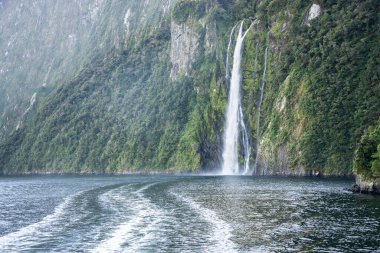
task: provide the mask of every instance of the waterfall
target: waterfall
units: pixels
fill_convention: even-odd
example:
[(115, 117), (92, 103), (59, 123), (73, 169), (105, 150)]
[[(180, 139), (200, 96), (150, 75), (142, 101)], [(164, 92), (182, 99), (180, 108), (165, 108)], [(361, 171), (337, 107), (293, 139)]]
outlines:
[(258, 105), (257, 110), (257, 120), (256, 131), (257, 137), (256, 150), (256, 154), (253, 173), (256, 174), (257, 172), (257, 165), (259, 156), (260, 148), (260, 127), (261, 107), (264, 94), (264, 90), (266, 81), (267, 59), (268, 50), (269, 36), (269, 31), (267, 34), (267, 45), (265, 49), (264, 62), (264, 67), (261, 84), (260, 87), (260, 96)]
[(229, 72), (229, 58), (230, 50), (232, 45), (232, 41), (235, 29), (237, 27), (237, 23), (232, 29), (230, 34), (229, 41), (227, 49), (226, 60), (225, 70), (226, 70), (225, 78), (227, 83), (226, 87), (228, 87), (228, 83), (230, 79)]
[[(252, 25), (247, 30), (243, 35), (243, 27), (244, 21), (242, 21), (240, 25), (239, 31), (233, 55), (233, 66), (231, 76), (228, 100), (228, 104), (226, 112), (226, 117), (224, 139), (223, 161), (222, 174), (229, 175), (239, 174), (238, 150), (239, 122), (243, 132), (243, 142), (248, 142), (248, 137), (243, 119), (243, 115), (241, 107), (240, 93), (241, 75), (241, 65), (242, 47), (244, 39)], [(232, 35), (235, 28), (234, 26), (230, 36), (229, 49), (232, 39)], [(245, 153), (245, 157), (249, 162), (249, 155)], [(228, 68), (228, 56), (226, 59), (226, 67)], [(226, 71), (226, 77), (228, 77), (228, 69)], [(245, 152), (250, 152), (248, 147)]]

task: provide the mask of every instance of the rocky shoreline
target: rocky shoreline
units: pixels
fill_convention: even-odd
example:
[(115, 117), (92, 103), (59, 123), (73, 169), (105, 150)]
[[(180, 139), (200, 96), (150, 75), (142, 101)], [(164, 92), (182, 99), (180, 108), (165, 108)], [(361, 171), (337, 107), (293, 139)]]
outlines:
[(373, 181), (363, 180), (360, 176), (356, 176), (356, 183), (350, 188), (348, 190), (355, 193), (369, 194), (376, 195), (380, 195), (380, 191), (378, 183), (374, 179)]

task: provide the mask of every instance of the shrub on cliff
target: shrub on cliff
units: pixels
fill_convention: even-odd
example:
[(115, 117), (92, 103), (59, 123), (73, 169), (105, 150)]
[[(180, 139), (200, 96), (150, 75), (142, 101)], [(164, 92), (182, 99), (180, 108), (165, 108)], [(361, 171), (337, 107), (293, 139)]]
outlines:
[(354, 171), (365, 179), (373, 179), (380, 178), (380, 119), (375, 127), (370, 127), (362, 137), (358, 147), (355, 153), (354, 166)]

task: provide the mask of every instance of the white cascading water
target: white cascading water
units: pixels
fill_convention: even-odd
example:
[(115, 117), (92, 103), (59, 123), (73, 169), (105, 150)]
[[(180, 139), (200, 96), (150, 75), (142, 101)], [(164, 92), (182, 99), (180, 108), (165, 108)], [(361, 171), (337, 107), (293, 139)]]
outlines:
[[(234, 175), (239, 174), (238, 149), (239, 126), (239, 122), (243, 129), (245, 129), (246, 143), (248, 143), (248, 137), (245, 125), (243, 122), (243, 116), (241, 108), (240, 94), (241, 74), (241, 65), (242, 47), (244, 39), (250, 28), (243, 34), (243, 27), (244, 21), (241, 21), (233, 56), (233, 65), (230, 84), (228, 103), (226, 114), (226, 118), (224, 138), (223, 163), (222, 172), (223, 175)], [(249, 161), (249, 155), (245, 153), (245, 160)], [(229, 47), (230, 48), (231, 39), (235, 26), (231, 33)], [(228, 56), (227, 58), (226, 66), (228, 69)], [(226, 77), (228, 77), (228, 70), (226, 70)], [(247, 148), (248, 151), (251, 148)], [(247, 166), (249, 170), (249, 165), (247, 165)]]
[(244, 149), (244, 170), (243, 175), (247, 175), (249, 172), (249, 166), (250, 152), (251, 148), (249, 143), (248, 134), (246, 126), (244, 122), (244, 118), (242, 108), (240, 104), (239, 110), (240, 114), (240, 118), (239, 119), (242, 132), (242, 137)]
[[(268, 46), (265, 48), (264, 63), (264, 67), (260, 89), (260, 96), (257, 111), (257, 124), (256, 129), (257, 135), (256, 152), (256, 156), (254, 165), (253, 174), (256, 174), (257, 172), (257, 167), (260, 149), (260, 125), (261, 107), (262, 103), (264, 94), (264, 91), (266, 80), (265, 81), (266, 77), (267, 63)], [(269, 31), (267, 34), (267, 43), (268, 45), (269, 37)]]
[(232, 45), (232, 41), (235, 29), (237, 25), (237, 23), (232, 29), (230, 34), (228, 46), (227, 50), (226, 59), (226, 65), (225, 67), (226, 71), (225, 78), (227, 82), (230, 80), (229, 71), (229, 53)]

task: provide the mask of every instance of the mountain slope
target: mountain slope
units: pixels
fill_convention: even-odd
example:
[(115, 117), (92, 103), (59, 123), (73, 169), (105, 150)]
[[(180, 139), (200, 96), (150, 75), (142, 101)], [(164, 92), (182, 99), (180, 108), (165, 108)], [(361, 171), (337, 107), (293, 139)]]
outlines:
[[(54, 84), (26, 90), (19, 100), (25, 109), (16, 114), (9, 113), (16, 103), (6, 103), (3, 121), (13, 115), (6, 125), (15, 127), (22, 120), (18, 129), (5, 131), (0, 146), (0, 168), (3, 173), (48, 171), (55, 172), (95, 172), (217, 169), (221, 162), (224, 116), (229, 84), (225, 65), (228, 43), (232, 31), (232, 45), (237, 34), (232, 29), (244, 18), (244, 29), (249, 29), (251, 21), (256, 20), (244, 42), (242, 69), (243, 78), (242, 97), (243, 110), (252, 148), (250, 164), (252, 171), (257, 163), (256, 173), (293, 173), (302, 174), (314, 172), (329, 174), (348, 174), (352, 172), (355, 151), (367, 129), (376, 124), (380, 114), (379, 53), (378, 43), (380, 34), (379, 5), (377, 0), (355, 1), (251, 1), (245, 0), (225, 1), (221, 0), (137, 1), (114, 1), (110, 5), (96, 0), (99, 17), (83, 40), (72, 54), (57, 50), (58, 46), (52, 47), (53, 53), (67, 60), (67, 64), (51, 68), (48, 80), (54, 80)], [(42, 72), (28, 63), (28, 69), (34, 69), (38, 75), (24, 69), (12, 72), (4, 82), (6, 93), (23, 85), (18, 73), (29, 73), (42, 79)], [(38, 53), (38, 61), (47, 63), (53, 58)], [(18, 11), (2, 8), (11, 17)], [(45, 7), (48, 13), (55, 8), (53, 4)], [(15, 66), (19, 58), (6, 63)], [(58, 37), (50, 45), (60, 42)], [(40, 35), (41, 39), (47, 39), (47, 35)], [(245, 160), (241, 151), (240, 160)]]
[(167, 11), (168, 5), (159, 1), (150, 1), (148, 6), (147, 1), (124, 1), (114, 0), (110, 1), (98, 0), (76, 0), (68, 2), (55, 0), (51, 1), (32, 0), (10, 1), (3, 0), (0, 6), (1, 37), (0, 44), (0, 53), (2, 57), (0, 61), (0, 141), (12, 133), (22, 122), (34, 93), (36, 98), (40, 97), (39, 91), (48, 92), (66, 82), (74, 75), (96, 55), (105, 55), (113, 50), (123, 48), (126, 44), (133, 43), (137, 35), (143, 34), (148, 28), (160, 21)]

